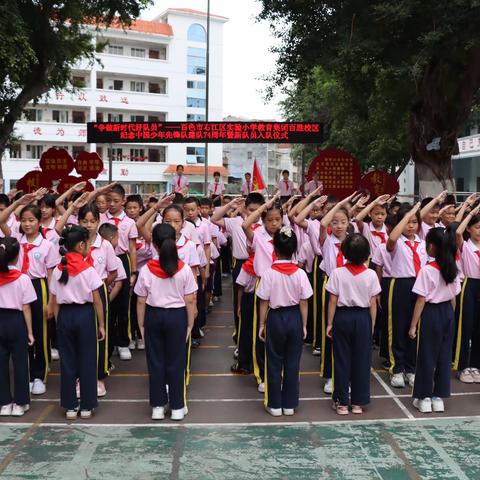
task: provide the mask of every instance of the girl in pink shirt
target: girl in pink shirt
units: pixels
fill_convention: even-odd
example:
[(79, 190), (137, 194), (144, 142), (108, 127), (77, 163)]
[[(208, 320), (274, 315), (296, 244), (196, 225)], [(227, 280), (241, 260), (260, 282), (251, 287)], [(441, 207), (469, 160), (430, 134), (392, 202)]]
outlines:
[(263, 272), (257, 291), (257, 296), (260, 300), (259, 327), (259, 338), (266, 344), (265, 369), (265, 397), (264, 404), (266, 409), (272, 416), (293, 415), (299, 403), (299, 371), (303, 342), (307, 333), (308, 298), (312, 296), (313, 292), (305, 272), (292, 262), (292, 258), (297, 249), (297, 238), (291, 227), (283, 227), (274, 234), (274, 248), (277, 260), (273, 262), (271, 268)]
[(444, 412), (444, 406), (442, 398), (450, 397), (451, 366), (455, 319), (452, 302), (461, 289), (455, 257), (457, 248), (454, 235), (441, 228), (431, 228), (426, 237), (426, 246), (429, 256), (436, 259), (421, 269), (413, 288), (417, 298), (410, 326), (409, 335), (411, 339), (416, 339), (418, 330), (416, 371), (413, 392), (413, 406), (423, 413)]
[[(2, 354), (0, 358), (0, 416), (22, 416), (29, 408), (30, 398), (29, 391), (28, 346), (32, 346), (34, 342), (30, 304), (36, 300), (36, 294), (31, 281), (27, 275), (23, 274), (15, 268), (18, 258), (20, 247), (19, 242), (15, 239), (10, 237), (0, 239), (0, 350)], [(10, 388), (10, 357), (12, 358), (14, 377), (14, 392), (12, 396)]]
[[(332, 339), (332, 347), (334, 368), (333, 397), (333, 407), (339, 415), (349, 414), (348, 405), (351, 404), (352, 413), (357, 414), (363, 413), (362, 407), (370, 402), (370, 377), (372, 342), (372, 335), (376, 319), (377, 303), (377, 297), (381, 291), (380, 285), (376, 273), (365, 265), (370, 255), (370, 246), (366, 238), (359, 234), (355, 234), (345, 239), (342, 245), (342, 251), (347, 261), (345, 265), (334, 270), (328, 281), (326, 289), (330, 292), (328, 316), (327, 336)], [(349, 400), (349, 386), (351, 386), (351, 395)]]
[[(97, 407), (97, 340), (105, 340), (104, 310), (99, 290), (104, 284), (93, 266), (88, 245), (88, 232), (85, 228), (70, 224), (64, 229), (60, 242), (63, 254), (61, 263), (53, 272), (50, 286), (52, 303), (57, 324), (58, 338), (60, 353), (60, 379), (61, 383), (60, 400), (61, 406), (66, 409), (66, 418), (71, 421), (77, 418), (79, 407), (81, 419), (87, 419), (91, 417), (93, 409)], [(76, 381), (78, 375), (80, 382), (80, 407), (76, 393)]]
[(137, 297), (138, 321), (146, 346), (147, 363), (150, 381), (150, 402), (153, 420), (162, 420), (165, 415), (165, 406), (169, 403), (172, 420), (182, 420), (188, 412), (185, 402), (186, 396), (186, 366), (187, 344), (194, 324), (197, 284), (190, 268), (179, 259), (177, 251), (175, 230), (169, 225), (162, 224), (155, 227), (152, 234), (153, 244), (159, 255), (159, 260), (151, 260), (142, 269), (135, 290)]
[(400, 388), (405, 387), (405, 380), (413, 388), (415, 376), (416, 348), (415, 342), (408, 335), (417, 295), (411, 292), (421, 268), (427, 263), (428, 258), (425, 248), (425, 242), (421, 240), (417, 233), (419, 229), (420, 221), (419, 211), (420, 202), (413, 207), (406, 205), (402, 205), (397, 214), (397, 224), (390, 234), (386, 247), (391, 257), (391, 279), (388, 300), (389, 357), (391, 378), (390, 382), (393, 387)]

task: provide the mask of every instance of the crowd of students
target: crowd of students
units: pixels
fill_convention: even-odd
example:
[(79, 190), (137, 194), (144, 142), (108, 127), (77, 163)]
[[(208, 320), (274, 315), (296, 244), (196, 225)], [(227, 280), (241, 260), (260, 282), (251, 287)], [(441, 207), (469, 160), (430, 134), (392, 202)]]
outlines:
[[(106, 379), (113, 368), (112, 355), (129, 362), (135, 349), (146, 350), (152, 420), (162, 420), (168, 408), (172, 419), (181, 421), (188, 412), (187, 394), (192, 348), (199, 347), (210, 310), (222, 291), (222, 267), (232, 261), (235, 361), (230, 370), (237, 374), (253, 375), (258, 391), (264, 394), (265, 409), (273, 416), (293, 415), (299, 404), (300, 360), (306, 344), (319, 359), (324, 392), (332, 396), (334, 409), (338, 415), (361, 414), (370, 401), (370, 375), (373, 349), (377, 350), (395, 388), (413, 387), (413, 405), (421, 412), (444, 412), (443, 398), (449, 397), (452, 365), (463, 383), (480, 383), (480, 205), (475, 194), (459, 205), (447, 192), (413, 205), (400, 203), (386, 194), (372, 200), (364, 193), (355, 193), (344, 199), (323, 195), (320, 179), (314, 177), (304, 198), (288, 195), (287, 185), (269, 200), (249, 187), (240, 198), (216, 198), (224, 189), (211, 191), (212, 198), (185, 197), (181, 191), (187, 186), (180, 173), (176, 192), (144, 202), (139, 195), (126, 196), (122, 185), (113, 184), (83, 194), (84, 182), (76, 185), (60, 196), (41, 189), (32, 194), (0, 195), (0, 416), (22, 416), (29, 408), (31, 395), (42, 395), (46, 391), (50, 361), (60, 359), (60, 401), (68, 419), (89, 418), (106, 392)], [(10, 389), (10, 358), (13, 362), (13, 393)]]

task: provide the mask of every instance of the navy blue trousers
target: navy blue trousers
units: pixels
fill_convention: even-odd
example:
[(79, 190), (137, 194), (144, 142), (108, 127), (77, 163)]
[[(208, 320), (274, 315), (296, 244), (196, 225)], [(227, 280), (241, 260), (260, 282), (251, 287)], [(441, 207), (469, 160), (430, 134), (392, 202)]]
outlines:
[(426, 303), (419, 324), (417, 332), (417, 339), (418, 343), (415, 382), (413, 390), (413, 397), (421, 399), (429, 397), (450, 397), (452, 347), (454, 330), (454, 311), (450, 302), (443, 302), (438, 304)]
[(110, 332), (111, 347), (115, 346), (122, 347), (128, 347), (132, 337), (131, 332), (130, 303), (130, 285), (131, 269), (130, 258), (128, 254), (123, 254), (118, 256), (120, 259), (125, 270), (127, 278), (122, 283), (122, 287), (116, 298), (112, 303), (111, 308), (112, 319), (111, 326), (113, 327)]
[(238, 363), (239, 367), (252, 372), (252, 342), (253, 326), (254, 304), (254, 292), (248, 293), (244, 292), (242, 296), (241, 305), (241, 315), (239, 323), (238, 336)]
[(416, 355), (416, 341), (411, 339), (408, 334), (417, 297), (412, 291), (413, 286), (415, 282), (416, 278), (399, 278), (391, 280), (389, 292), (388, 305), (389, 351), (390, 369), (390, 373), (415, 373)]
[(317, 321), (317, 325), (320, 329), (317, 328), (317, 335), (320, 335), (320, 346), (321, 350), (320, 361), (320, 374), (324, 379), (328, 379), (332, 378), (332, 340), (326, 335), (326, 331), (328, 323), (328, 313), (329, 293), (326, 289), (326, 285), (328, 280), (328, 275), (323, 274), (320, 285), (318, 305), (319, 305), (319, 311)]
[(233, 261), (232, 275), (233, 295), (234, 324), (233, 339), (234, 343), (238, 343), (239, 320), (238, 313), (238, 292), (239, 286), (235, 283), (238, 276), (245, 261), (245, 259), (239, 260), (234, 258)]
[[(312, 344), (313, 342), (314, 315), (314, 298), (312, 295), (308, 300), (308, 305), (307, 328), (307, 335), (304, 341), (307, 344)], [(313, 284), (314, 280), (313, 279), (314, 273), (312, 272), (307, 274), (311, 286), (313, 290)]]
[[(187, 322), (187, 312), (185, 307), (179, 308), (160, 308), (147, 305), (145, 316), (145, 340), (147, 364), (149, 374), (150, 402), (151, 407), (160, 407), (169, 403), (171, 409), (182, 409), (185, 405), (185, 377), (187, 348), (186, 344)], [(170, 386), (167, 396), (166, 385)]]
[(85, 304), (64, 304), (60, 306), (57, 322), (57, 327), (60, 357), (61, 386), (60, 391), (61, 406), (69, 411), (78, 407), (78, 401), (76, 397), (76, 380), (78, 375), (81, 387), (80, 408), (84, 410), (90, 410), (97, 407), (97, 351), (98, 347), (97, 334), (97, 324), (94, 309), (91, 303)]
[(349, 386), (351, 386), (351, 404), (356, 405), (367, 405), (370, 401), (370, 374), (372, 350), (372, 324), (369, 309), (357, 307), (337, 307), (333, 322), (332, 333), (333, 365), (333, 399), (343, 405), (349, 405)]
[(300, 362), (303, 345), (303, 324), (298, 304), (295, 306), (278, 308), (269, 310), (266, 323), (266, 352), (265, 371), (266, 375), (265, 390), (265, 405), (271, 408), (278, 408), (293, 409), (299, 406), (299, 376)]
[[(0, 405), (8, 405), (13, 401), (18, 405), (30, 404), (29, 387), (28, 350), (27, 330), (24, 317), (22, 312), (18, 310), (6, 309), (0, 309)], [(10, 367), (9, 369), (10, 358), (12, 358), (14, 378), (14, 392), (13, 396), (11, 395), (10, 384)]]
[[(254, 374), (258, 384), (264, 383), (265, 379), (265, 344), (259, 337), (259, 333), (260, 321), (259, 317), (260, 309), (260, 301), (255, 292), (254, 297), (253, 322), (252, 329), (252, 355)], [(259, 280), (257, 280), (255, 291), (258, 288)]]
[(461, 294), (457, 298), (456, 312), (457, 324), (457, 328), (455, 346), (454, 369), (462, 370), (466, 368), (480, 368), (480, 279), (466, 278), (463, 281)]
[(32, 330), (35, 341), (32, 347), (29, 347), (29, 360), (30, 382), (39, 377), (44, 383), (47, 381), (48, 369), (48, 361), (50, 354), (50, 350), (48, 338), (48, 324), (46, 316), (46, 311), (48, 300), (48, 289), (46, 279), (33, 279), (32, 283), (37, 296), (37, 300), (31, 304), (32, 320)]
[(222, 280), (222, 263), (220, 257), (215, 260), (215, 269), (213, 277), (213, 295), (217, 297), (221, 297), (223, 295)]
[(389, 290), (391, 278), (382, 278), (381, 285), (382, 291), (380, 297), (380, 308), (378, 309), (377, 316), (376, 325), (377, 323), (380, 333), (380, 344), (379, 353), (380, 357), (387, 359), (389, 358), (388, 349), (388, 302)]
[(197, 277), (198, 286), (197, 297), (197, 306), (198, 314), (195, 320), (191, 335), (193, 339), (201, 339), (200, 330), (206, 323), (206, 316), (205, 293), (202, 277), (203, 276), (199, 275)]
[(107, 288), (105, 282), (98, 291), (102, 300), (104, 316), (105, 330), (105, 340), (99, 341), (98, 344), (98, 379), (102, 380), (108, 376), (109, 368), (109, 347), (110, 341), (109, 308), (109, 304)]

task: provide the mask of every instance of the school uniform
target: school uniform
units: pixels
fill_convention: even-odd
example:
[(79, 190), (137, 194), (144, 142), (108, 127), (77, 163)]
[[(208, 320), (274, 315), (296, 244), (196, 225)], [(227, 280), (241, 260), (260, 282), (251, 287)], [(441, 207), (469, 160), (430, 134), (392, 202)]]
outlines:
[[(10, 229), (12, 237), (13, 235), (14, 237), (16, 232), (18, 234), (19, 227), (19, 223), (16, 219), (15, 214), (12, 213), (7, 220), (6, 225), (6, 226)], [(5, 235), (1, 229), (0, 230), (0, 238), (5, 238)]]
[[(81, 254), (72, 252), (66, 254), (67, 263), (66, 267), (59, 266), (53, 271), (50, 286), (51, 292), (56, 298), (56, 302), (59, 306), (57, 321), (61, 377), (60, 400), (61, 406), (69, 411), (77, 408), (78, 402), (76, 395), (76, 380), (78, 376), (81, 385), (80, 396), (80, 410), (91, 410), (97, 406), (97, 322), (93, 302), (93, 291), (100, 289), (103, 283), (99, 275), (93, 267), (91, 259), (84, 259)], [(69, 275), (67, 285), (59, 282), (63, 268), (67, 268)]]
[(451, 284), (446, 284), (440, 272), (440, 268), (436, 262), (432, 262), (422, 268), (412, 290), (417, 295), (425, 297), (426, 301), (417, 329), (417, 357), (415, 381), (413, 391), (413, 397), (419, 399), (436, 397), (445, 398), (450, 396), (452, 346), (453, 342), (455, 320), (453, 307), (451, 301), (461, 290), (460, 281), (458, 277)]
[[(35, 302), (37, 297), (30, 278), (13, 267), (9, 267), (8, 272), (0, 272), (0, 397), (0, 405), (7, 405), (13, 402), (22, 406), (30, 403), (29, 385), (28, 350), (28, 333), (22, 309), (26, 305)], [(12, 396), (10, 388), (10, 356), (12, 360), (14, 379), (13, 384), (14, 388)]]
[(388, 300), (388, 326), (390, 374), (404, 373), (415, 373), (416, 353), (415, 341), (408, 336), (411, 321), (416, 300), (416, 296), (412, 291), (416, 278), (422, 267), (427, 263), (428, 257), (425, 248), (425, 243), (416, 235), (414, 241), (410, 241), (402, 234), (396, 243), (394, 250), (390, 254), (392, 262), (391, 271), (392, 278), (390, 285)]
[(294, 193), (294, 185), (292, 181), (291, 180), (287, 180), (281, 179), (283, 180), (280, 180), (277, 186), (278, 189), (280, 194), (280, 199), (282, 204), (289, 200), (290, 198)]
[(462, 264), (464, 277), (460, 294), (457, 300), (456, 308), (457, 328), (455, 345), (454, 350), (455, 352), (453, 369), (461, 371), (467, 368), (480, 368), (480, 324), (479, 320), (480, 316), (480, 250), (470, 239), (464, 242), (460, 254), (461, 266)]
[(42, 380), (45, 384), (47, 380), (48, 370), (48, 359), (50, 354), (48, 340), (48, 324), (46, 315), (46, 311), (48, 302), (48, 286), (47, 282), (48, 270), (57, 266), (60, 261), (60, 256), (54, 246), (39, 233), (32, 243), (27, 242), (26, 236), (19, 233), (16, 237), (20, 244), (19, 261), (18, 259), (17, 268), (31, 279), (37, 296), (37, 300), (31, 304), (32, 316), (32, 328), (35, 341), (34, 345), (29, 348), (29, 361), (30, 377), (31, 381), (37, 378)]
[(245, 179), (242, 183), (241, 188), (241, 194), (246, 197), (247, 196), (253, 191), (253, 183), (252, 181), (248, 182)]
[[(149, 374), (150, 396), (150, 406), (155, 407), (165, 406), (167, 402), (172, 410), (181, 409), (186, 406), (186, 384), (185, 380), (186, 368), (186, 337), (188, 321), (187, 312), (185, 305), (185, 296), (195, 293), (198, 288), (192, 272), (189, 266), (179, 260), (177, 272), (170, 278), (161, 268), (158, 261), (151, 260), (141, 270), (134, 292), (140, 297), (146, 297), (146, 306), (144, 328), (147, 363)], [(170, 387), (167, 395), (166, 385)]]
[(226, 188), (223, 181), (221, 180), (217, 182), (214, 181), (208, 184), (208, 194), (215, 198), (215, 197), (223, 195), (224, 192)]
[(115, 300), (117, 304), (115, 324), (115, 335), (111, 338), (118, 347), (128, 347), (132, 337), (132, 327), (130, 315), (130, 280), (132, 272), (129, 253), (130, 249), (129, 242), (138, 238), (138, 233), (135, 221), (128, 217), (123, 210), (116, 218), (109, 211), (105, 214), (107, 222), (116, 225), (118, 229), (118, 244), (115, 250), (116, 255), (120, 258), (127, 274), (127, 279), (123, 282), (121, 291)]
[(311, 193), (317, 189), (320, 185), (322, 183), (318, 180), (311, 180), (305, 184), (305, 195), (307, 195)]
[(335, 269), (327, 282), (326, 288), (329, 293), (337, 296), (338, 300), (332, 327), (333, 378), (333, 400), (339, 404), (345, 406), (349, 404), (349, 386), (351, 386), (351, 404), (360, 406), (368, 404), (370, 400), (370, 379), (372, 332), (372, 321), (369, 310), (371, 299), (382, 292), (376, 273), (364, 265), (355, 265), (348, 263), (343, 267)]
[(382, 228), (379, 230), (375, 229), (374, 225), (370, 222), (371, 223), (363, 223), (362, 235), (369, 241), (372, 259), (373, 263), (373, 255), (376, 249), (381, 245), (386, 245), (388, 238), (388, 233), (385, 225), (382, 225)]
[(189, 184), (189, 182), (186, 176), (184, 175), (178, 176), (180, 175), (175, 175), (172, 180), (171, 182), (172, 190), (174, 193), (180, 193), (182, 189), (187, 188), (188, 188)]
[[(313, 266), (315, 258), (314, 252), (312, 247), (309, 241), (303, 243), (300, 249), (297, 257), (298, 263), (304, 265), (304, 269), (307, 274), (309, 282), (313, 290), (313, 285), (314, 281), (313, 276)], [(311, 296), (308, 301), (307, 333), (307, 337), (305, 339), (305, 344), (312, 344), (313, 340), (314, 311), (314, 295)]]
[(57, 233), (55, 229), (57, 222), (58, 221), (54, 218), (53, 217), (47, 226), (41, 226), (42, 233), (44, 237), (45, 238), (49, 241), (58, 249), (59, 249), (59, 241), (60, 237), (58, 233)]
[(271, 408), (294, 409), (298, 407), (299, 397), (299, 372), (303, 341), (303, 323), (299, 306), (300, 300), (306, 300), (314, 294), (305, 272), (290, 261), (277, 260), (273, 262), (272, 267), (263, 273), (256, 293), (258, 298), (269, 301), (269, 309), (265, 325), (266, 352), (265, 361), (265, 406)]
[(223, 297), (223, 291), (222, 278), (223, 272), (222, 249), (228, 244), (228, 240), (223, 231), (216, 225), (211, 222), (212, 237), (216, 238), (216, 247), (218, 251), (218, 256), (215, 262), (215, 267), (213, 279), (213, 295), (216, 297)]

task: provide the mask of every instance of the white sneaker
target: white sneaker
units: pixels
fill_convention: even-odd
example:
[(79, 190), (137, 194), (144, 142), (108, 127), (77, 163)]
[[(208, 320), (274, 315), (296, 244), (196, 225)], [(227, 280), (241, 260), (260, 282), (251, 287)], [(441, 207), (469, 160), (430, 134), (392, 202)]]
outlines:
[(32, 393), (33, 386), (34, 382), (29, 382), (29, 393)]
[(293, 416), (295, 412), (294, 409), (285, 409), (284, 407), (283, 411), (283, 415), (288, 416)]
[(200, 337), (203, 338), (204, 338), (205, 334), (202, 328), (199, 329)]
[(138, 339), (136, 343), (136, 348), (139, 350), (145, 350), (145, 345), (144, 340), (140, 339)]
[(76, 398), (79, 399), (81, 395), (80, 392), (80, 384), (79, 379), (77, 379), (76, 384)]
[(35, 395), (41, 395), (45, 393), (46, 391), (46, 387), (44, 383), (41, 379), (35, 378), (37, 379), (34, 379), (32, 391), (31, 393)]
[(152, 420), (163, 420), (165, 417), (165, 408), (163, 407), (153, 407), (152, 410), (152, 417), (151, 415)]
[(235, 348), (233, 355), (233, 357), (236, 361), (237, 360), (239, 356), (239, 352), (238, 348)]
[(323, 391), (327, 394), (332, 394), (333, 389), (332, 380), (333, 379), (327, 379), (325, 383)]
[(120, 360), (124, 360), (125, 361), (130, 360), (132, 359), (132, 355), (129, 347), (118, 347), (119, 356)]
[(104, 382), (102, 381), (97, 380), (97, 397), (103, 397), (107, 394)]
[(60, 357), (59, 358), (59, 353), (57, 349), (55, 348), (51, 348), (51, 359), (54, 361), (58, 361)]
[(280, 408), (275, 408), (265, 407), (266, 412), (275, 417), (283, 416), (282, 415), (282, 409)]
[(76, 420), (78, 416), (78, 407), (77, 409), (69, 410), (66, 411), (66, 419), (69, 420)]
[(413, 402), (413, 406), (418, 409), (421, 413), (431, 413), (432, 411), (432, 403), (431, 399), (427, 397), (428, 398), (420, 399), (414, 399)]
[(414, 386), (415, 378), (415, 374), (413, 373), (406, 373), (405, 375), (405, 379), (407, 383), (408, 381), (409, 386), (412, 387)]
[(81, 410), (80, 415), (81, 418), (84, 419), (90, 419), (92, 416), (92, 410)]
[(312, 355), (315, 356), (320, 356), (321, 354), (321, 349), (319, 348), (314, 348), (312, 351)]
[(405, 386), (405, 379), (403, 374), (401, 373), (396, 373), (398, 374), (393, 374), (390, 379), (390, 385), (396, 388), (404, 388)]
[(12, 413), (12, 405), (14, 404), (10, 404), (6, 405), (3, 405), (0, 409), (0, 416), (10, 416)]
[(265, 391), (265, 384), (263, 383), (261, 383), (259, 384), (257, 389), (259, 393), (264, 393)]
[(213, 307), (214, 305), (214, 303), (212, 299), (211, 298), (209, 305), (209, 307)]
[(13, 404), (11, 415), (17, 417), (23, 416), (25, 412), (29, 411), (30, 405), (26, 404), (27, 405), (21, 405)]
[(181, 409), (171, 410), (171, 420), (178, 421), (180, 421), (184, 419), (185, 415), (189, 414), (188, 413), (188, 409), (189, 408), (185, 407)]
[(438, 397), (432, 397), (431, 403), (433, 411), (434, 412), (440, 413), (445, 411), (444, 403), (442, 399)]
[(135, 341), (133, 340), (131, 340), (128, 347), (131, 350), (135, 350), (136, 346)]

